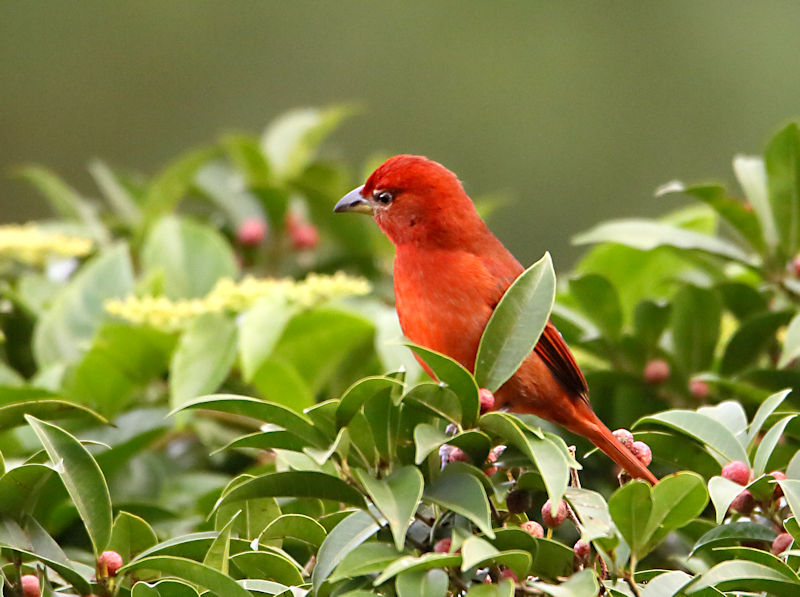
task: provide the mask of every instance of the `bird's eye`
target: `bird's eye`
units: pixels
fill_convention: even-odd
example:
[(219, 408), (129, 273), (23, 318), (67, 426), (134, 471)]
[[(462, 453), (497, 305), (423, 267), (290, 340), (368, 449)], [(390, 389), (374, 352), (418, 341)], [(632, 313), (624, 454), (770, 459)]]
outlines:
[(373, 194), (373, 199), (378, 202), (382, 204), (386, 205), (390, 203), (395, 199), (392, 193), (388, 191), (375, 191)]

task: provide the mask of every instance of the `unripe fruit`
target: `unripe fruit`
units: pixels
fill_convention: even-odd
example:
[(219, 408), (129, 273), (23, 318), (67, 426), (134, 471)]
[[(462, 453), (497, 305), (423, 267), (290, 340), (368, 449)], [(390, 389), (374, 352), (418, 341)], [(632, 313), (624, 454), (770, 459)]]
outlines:
[(721, 476), (741, 485), (747, 485), (750, 479), (750, 470), (747, 464), (741, 461), (736, 460), (730, 462), (723, 467), (721, 472)]
[(482, 387), (479, 391), (480, 413), (483, 414), (492, 410), (494, 410), (495, 403), (495, 399), (493, 393), (489, 390)]
[(648, 384), (657, 385), (667, 381), (670, 375), (670, 365), (664, 360), (658, 358), (647, 363), (644, 370), (643, 377)]
[(516, 514), (525, 512), (531, 509), (533, 505), (532, 496), (527, 490), (516, 489), (509, 492), (506, 498), (506, 504), (509, 512)]
[(632, 433), (628, 430), (623, 428), (619, 428), (613, 432), (614, 437), (625, 447), (630, 450), (634, 441), (634, 437)]
[(40, 597), (41, 593), (40, 584), (37, 575), (27, 574), (21, 576), (20, 580), (24, 597)]
[(290, 236), (293, 248), (300, 250), (310, 249), (317, 246), (319, 242), (319, 234), (315, 226), (309, 223), (300, 223), (290, 230)]
[(751, 493), (747, 490), (744, 490), (735, 497), (730, 506), (731, 509), (743, 515), (749, 515), (753, 510), (755, 506), (755, 500)]
[(566, 504), (563, 500), (559, 502), (555, 515), (553, 515), (551, 510), (552, 504), (551, 500), (549, 498), (542, 508), (541, 512), (544, 525), (548, 527), (553, 528), (560, 526), (566, 519), (568, 514)]
[(773, 555), (779, 555), (788, 549), (791, 545), (793, 541), (793, 537), (787, 532), (783, 532), (778, 535), (773, 542), (771, 548)]
[(114, 577), (123, 564), (122, 556), (116, 551), (109, 550), (101, 553), (97, 561), (97, 568), (99, 576), (105, 576)]
[(581, 540), (579, 540), (574, 544), (573, 548), (575, 564), (577, 565), (581, 564), (585, 564), (588, 560), (591, 550), (590, 544), (585, 542)]
[(451, 538), (444, 538), (436, 542), (434, 546), (433, 551), (437, 553), (449, 553), (451, 546)]
[(267, 232), (267, 222), (261, 218), (255, 217), (247, 219), (240, 224), (237, 230), (237, 239), (240, 244), (244, 246), (248, 246), (252, 247), (261, 244), (265, 239)]
[(652, 461), (652, 452), (648, 444), (644, 442), (640, 441), (634, 441), (631, 447), (631, 451), (637, 458), (640, 462), (646, 466), (649, 466)]
[(538, 538), (543, 538), (544, 534), (544, 530), (542, 526), (536, 521), (526, 521), (520, 525), (521, 528), (533, 537)]
[[(773, 471), (768, 474), (776, 480), (786, 480), (787, 478), (785, 474), (779, 471)], [(773, 492), (773, 499), (777, 499), (783, 496), (783, 491), (780, 485), (776, 483), (774, 486), (775, 488)]]
[(689, 390), (692, 395), (696, 398), (701, 400), (707, 398), (709, 394), (709, 388), (707, 383), (703, 380), (698, 379), (694, 379), (689, 382)]
[(449, 452), (448, 458), (448, 462), (469, 462), (470, 460), (468, 455), (461, 449), (455, 446), (452, 446)]

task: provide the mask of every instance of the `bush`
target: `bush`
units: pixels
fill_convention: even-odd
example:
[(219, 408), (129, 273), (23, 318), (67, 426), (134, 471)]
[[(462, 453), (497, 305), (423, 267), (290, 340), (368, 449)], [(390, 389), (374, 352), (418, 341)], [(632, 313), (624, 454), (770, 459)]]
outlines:
[[(733, 167), (746, 199), (735, 198), (723, 186), (668, 183), (659, 194), (683, 193), (697, 202), (659, 219), (603, 222), (574, 240), (592, 247), (560, 287), (551, 314), (585, 371), (596, 410), (611, 427), (633, 427), (635, 440), (649, 445), (660, 483), (618, 480), (607, 458), (584, 453), (591, 446), (532, 416), (491, 410), (486, 391), (498, 388), (530, 346), (506, 342), (509, 326), (526, 325), (532, 345), (553, 302), (555, 279), (549, 258), (542, 258), (513, 287), (531, 298), (499, 307), (483, 338), (493, 348), (472, 374), (444, 355), (400, 342), (388, 278), (392, 251), (368, 219), (330, 217), (331, 206), (362, 177), (318, 155), (318, 146), (347, 112), (343, 109), (294, 111), (276, 120), (260, 138), (236, 134), (180, 157), (149, 181), (94, 162), (89, 166), (102, 200), (89, 200), (46, 169), (31, 166), (20, 171), (51, 200), (54, 219), (0, 229), (3, 301), (0, 373), (0, 559), (7, 596), (35, 589), (85, 595), (225, 595), (420, 596), (597, 595), (600, 585), (614, 595), (711, 594), (742, 592), (788, 595), (798, 591), (798, 554), (790, 541), (800, 539), (800, 465), (794, 387), (798, 385), (800, 268), (800, 131), (792, 123), (770, 140), (763, 158), (736, 157)], [(567, 522), (541, 529), (543, 503), (567, 503)], [(440, 383), (425, 378), (411, 352), (426, 361)]]

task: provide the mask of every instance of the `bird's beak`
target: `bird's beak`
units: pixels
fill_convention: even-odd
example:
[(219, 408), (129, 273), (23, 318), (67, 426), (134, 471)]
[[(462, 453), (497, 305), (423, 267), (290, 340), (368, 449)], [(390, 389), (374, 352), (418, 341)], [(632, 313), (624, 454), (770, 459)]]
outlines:
[(354, 189), (348, 193), (337, 202), (333, 211), (337, 213), (344, 212), (352, 212), (368, 214), (372, 215), (373, 211), (371, 203), (360, 194), (363, 189), (363, 185)]

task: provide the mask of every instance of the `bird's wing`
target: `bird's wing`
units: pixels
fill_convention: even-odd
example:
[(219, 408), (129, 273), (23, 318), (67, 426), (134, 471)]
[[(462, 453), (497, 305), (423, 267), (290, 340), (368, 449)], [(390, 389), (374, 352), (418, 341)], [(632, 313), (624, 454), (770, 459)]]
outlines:
[[(571, 352), (556, 327), (549, 320), (534, 350), (539, 357), (546, 363), (558, 381), (568, 390), (588, 400), (588, 385)], [(509, 252), (503, 248), (494, 253), (493, 257), (484, 257), (482, 260), (487, 269), (498, 281), (496, 292), (496, 296), (492, 297), (493, 307), (497, 304), (505, 291), (522, 272), (523, 268), (519, 263)]]

